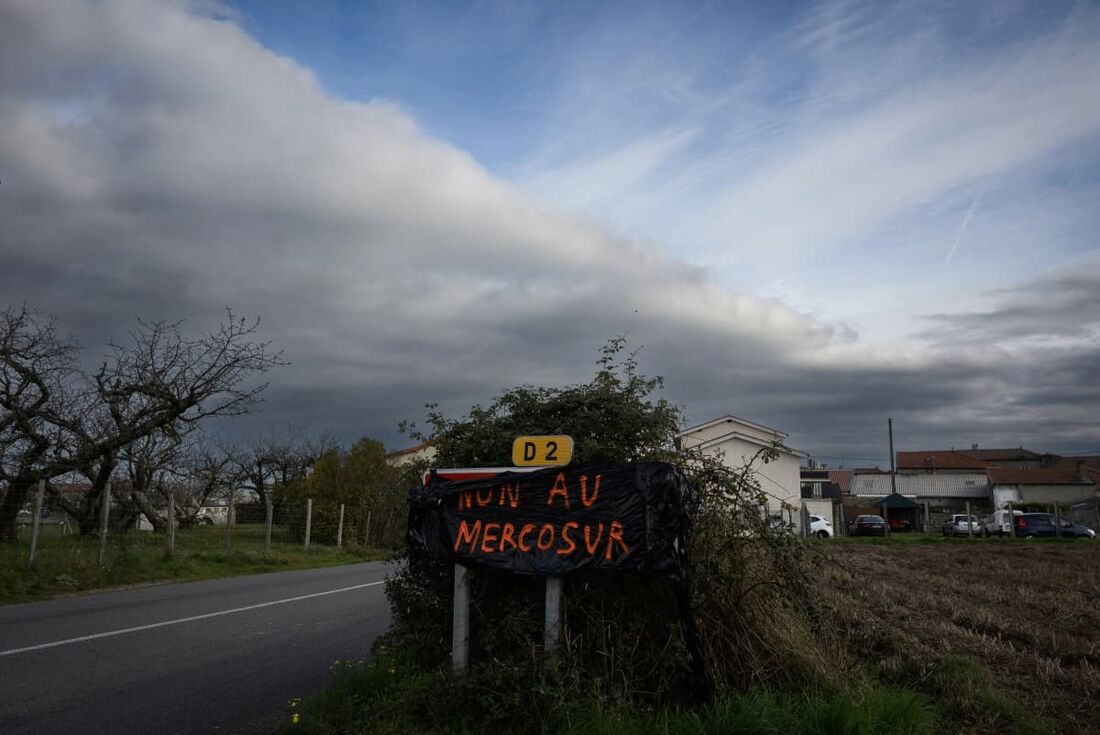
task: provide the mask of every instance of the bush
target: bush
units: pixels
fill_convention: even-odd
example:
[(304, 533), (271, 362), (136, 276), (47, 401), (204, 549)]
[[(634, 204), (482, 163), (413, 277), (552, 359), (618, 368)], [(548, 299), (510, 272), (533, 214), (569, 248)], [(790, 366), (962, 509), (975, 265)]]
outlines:
[[(721, 696), (751, 687), (809, 687), (827, 692), (844, 676), (839, 652), (822, 653), (813, 633), (814, 616), (802, 543), (788, 534), (772, 530), (762, 510), (766, 499), (749, 467), (731, 470), (715, 458), (677, 451), (672, 442), (679, 425), (677, 408), (652, 396), (662, 382), (639, 375), (634, 353), (619, 363), (623, 340), (614, 340), (605, 347), (592, 382), (563, 388), (519, 387), (503, 393), (488, 407), (475, 406), (464, 420), (450, 420), (429, 406), (432, 435), (414, 435), (434, 442), (441, 466), (507, 465), (514, 435), (564, 433), (575, 437), (575, 462), (642, 460), (674, 461), (685, 471), (701, 495), (689, 544), (686, 585), (680, 588), (670, 579), (587, 574), (569, 575), (566, 585), (562, 656), (549, 666), (542, 664), (543, 580), (478, 571), (472, 577), (470, 682), (478, 682), (483, 697), (503, 696), (505, 682), (541, 681), (566, 702), (584, 696), (611, 707), (694, 703), (714, 692)], [(422, 559), (410, 559), (386, 584), (394, 622), (384, 644), (412, 660), (424, 672), (444, 675), (450, 651), (452, 566)], [(756, 461), (767, 462), (775, 451), (763, 451)]]

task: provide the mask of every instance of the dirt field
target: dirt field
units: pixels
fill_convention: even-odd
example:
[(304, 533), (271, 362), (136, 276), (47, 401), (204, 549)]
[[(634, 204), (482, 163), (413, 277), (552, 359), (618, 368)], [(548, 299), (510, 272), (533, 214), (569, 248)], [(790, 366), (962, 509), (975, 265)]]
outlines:
[(854, 654), (884, 681), (930, 693), (962, 732), (1100, 732), (1100, 541), (1056, 542), (973, 541), (930, 541), (926, 542), (826, 543), (817, 562), (824, 624), (834, 628)]

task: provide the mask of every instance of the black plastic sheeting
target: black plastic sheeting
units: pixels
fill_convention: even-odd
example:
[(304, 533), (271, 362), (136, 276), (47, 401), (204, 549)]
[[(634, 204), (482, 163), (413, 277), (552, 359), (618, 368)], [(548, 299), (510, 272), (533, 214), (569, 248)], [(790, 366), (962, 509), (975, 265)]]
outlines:
[(433, 475), (428, 485), (411, 490), (407, 541), (411, 554), (477, 567), (537, 575), (563, 575), (583, 568), (664, 574), (679, 579), (683, 573), (682, 556), (688, 546), (692, 513), (698, 501), (696, 493), (679, 468), (669, 463), (646, 462), (557, 467), (526, 473), (506, 473), (488, 479), (454, 482)]

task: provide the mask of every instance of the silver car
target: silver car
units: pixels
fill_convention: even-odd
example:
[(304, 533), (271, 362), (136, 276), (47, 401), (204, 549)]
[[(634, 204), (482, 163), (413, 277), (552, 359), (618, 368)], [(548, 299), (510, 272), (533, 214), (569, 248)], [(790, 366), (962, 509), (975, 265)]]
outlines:
[(945, 537), (950, 536), (981, 536), (983, 532), (983, 527), (977, 516), (973, 515), (968, 516), (965, 514), (954, 514), (942, 525), (942, 532)]

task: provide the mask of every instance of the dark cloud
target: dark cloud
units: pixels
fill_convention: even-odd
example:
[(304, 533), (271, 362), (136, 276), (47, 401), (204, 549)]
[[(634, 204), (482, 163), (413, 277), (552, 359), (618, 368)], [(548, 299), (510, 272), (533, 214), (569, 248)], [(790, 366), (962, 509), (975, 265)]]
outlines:
[[(94, 353), (139, 317), (185, 318), (189, 328), (210, 327), (228, 304), (244, 315), (262, 315), (262, 335), (275, 341), (292, 365), (275, 373), (262, 413), (219, 427), (235, 434), (284, 423), (338, 431), (345, 439), (368, 433), (396, 445), (398, 420), (421, 418), (426, 401), (458, 414), (514, 384), (564, 384), (590, 376), (602, 342), (618, 333), (643, 346), (642, 368), (667, 379), (666, 398), (684, 406), (692, 422), (729, 412), (789, 430), (794, 446), (824, 455), (886, 458), (885, 417), (895, 417), (903, 447), (950, 443), (1029, 443), (1044, 449), (1089, 449), (1100, 440), (1088, 416), (1097, 408), (1095, 350), (1002, 351), (1003, 359), (942, 339), (932, 354), (907, 344), (899, 355), (858, 344), (848, 328), (827, 325), (773, 301), (732, 293), (711, 281), (705, 271), (672, 261), (582, 220), (544, 209), (489, 175), (466, 155), (420, 132), (410, 118), (388, 103), (351, 103), (326, 96), (307, 71), (259, 46), (231, 22), (193, 14), (184, 5), (118, 1), (99, 4), (6, 3), (0, 9), (0, 284), (6, 303), (25, 301), (54, 314)], [(1003, 294), (1001, 313), (939, 316), (940, 331), (974, 343), (1010, 331), (1077, 336), (1082, 332), (1055, 328), (1057, 313), (1037, 307), (1023, 291)], [(1065, 311), (1096, 308), (1084, 286), (1065, 298)]]
[(996, 304), (991, 310), (946, 314), (937, 314), (927, 317), (937, 325), (922, 336), (947, 345), (967, 341), (1010, 341), (1034, 338), (1045, 340), (1058, 337), (1080, 338), (1100, 335), (1100, 263), (1088, 263), (1075, 270), (1048, 274), (1010, 289), (999, 289), (990, 293)]

